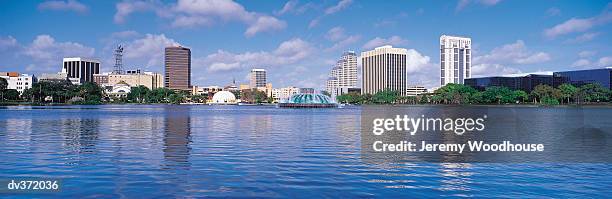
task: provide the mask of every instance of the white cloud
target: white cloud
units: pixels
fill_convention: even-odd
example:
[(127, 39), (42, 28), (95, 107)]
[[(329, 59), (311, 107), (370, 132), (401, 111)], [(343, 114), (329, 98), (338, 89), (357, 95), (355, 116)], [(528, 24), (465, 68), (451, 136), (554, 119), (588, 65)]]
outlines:
[(345, 32), (345, 30), (341, 27), (337, 26), (333, 28), (332, 28), (327, 32), (325, 36), (328, 40), (333, 41), (337, 41), (346, 37)]
[(520, 64), (528, 64), (545, 62), (550, 60), (551, 59), (549, 55), (547, 53), (541, 52), (540, 52), (524, 57), (518, 57), (515, 59), (515, 63)]
[(487, 6), (492, 6), (497, 4), (502, 0), (460, 0), (457, 5), (456, 7), (456, 11), (460, 11), (467, 7), (469, 4), (474, 3), (475, 3)]
[(339, 50), (351, 44), (353, 44), (357, 42), (361, 39), (361, 35), (349, 35), (351, 36), (346, 35), (345, 30), (341, 27), (337, 26), (337, 27), (332, 28), (326, 33), (325, 38), (329, 40), (330, 41), (335, 42), (332, 46), (324, 50), (328, 52)]
[(38, 5), (38, 9), (41, 10), (47, 10), (68, 11), (72, 11), (80, 13), (84, 13), (88, 12), (89, 8), (85, 5), (81, 3), (76, 0), (58, 1), (60, 0), (52, 0), (50, 1), (46, 1)]
[(335, 13), (340, 11), (348, 7), (354, 1), (350, 0), (341, 0), (334, 6), (330, 7), (325, 10), (325, 14), (327, 15)]
[(173, 20), (172, 25), (174, 27), (186, 27), (205, 26), (209, 26), (213, 24), (213, 20), (209, 18), (196, 17), (192, 16), (178, 16)]
[(128, 30), (126, 31), (114, 32), (111, 34), (111, 38), (116, 39), (124, 39), (136, 37), (141, 36), (139, 35), (141, 34), (136, 31), (132, 30)]
[(299, 5), (299, 1), (297, 0), (290, 0), (286, 3), (285, 3), (282, 9), (274, 12), (275, 15), (282, 15), (290, 13), (297, 14), (302, 14), (306, 12), (306, 11), (315, 7), (315, 6), (316, 5), (311, 2), (303, 4), (304, 5)]
[(585, 33), (580, 35), (575, 38), (571, 39), (569, 39), (565, 42), (570, 43), (580, 43), (590, 41), (596, 38), (601, 33), (597, 32), (588, 32), (590, 33)]
[(398, 36), (392, 36), (386, 39), (384, 38), (377, 37), (367, 42), (361, 47), (366, 50), (367, 50), (371, 49), (385, 45), (392, 45), (397, 46), (406, 44), (407, 42), (406, 40)]
[(250, 67), (260, 67), (264, 68), (273, 67), (278, 67), (290, 64), (294, 64), (304, 60), (313, 53), (314, 49), (311, 44), (298, 38), (295, 38), (281, 43), (275, 50), (271, 51), (248, 52), (237, 54), (221, 50), (209, 55), (201, 61), (198, 61), (198, 66), (208, 66), (208, 70), (212, 72), (227, 71)]
[(549, 8), (546, 12), (547, 15), (551, 17), (556, 16), (557, 16), (561, 15), (561, 11), (560, 9), (555, 7), (550, 7), (552, 8)]
[(439, 63), (431, 63), (431, 58), (422, 54), (414, 49), (408, 49), (407, 52), (406, 62), (408, 77), (407, 75), (408, 85), (417, 85), (424, 86), (427, 88), (432, 88), (439, 85)]
[(181, 45), (172, 39), (168, 38), (163, 34), (159, 35), (150, 34), (146, 34), (144, 37), (134, 40), (128, 43), (124, 47), (124, 56), (125, 58), (137, 60), (143, 64), (146, 64), (145, 67), (153, 66), (155, 67), (159, 67), (163, 66), (164, 52), (165, 47), (172, 46)]
[(25, 48), (24, 54), (25, 54), (36, 60), (52, 62), (61, 63), (62, 57), (86, 57), (90, 58), (94, 55), (95, 49), (93, 48), (87, 47), (81, 44), (72, 42), (55, 42), (55, 39), (49, 35), (38, 35), (30, 45)]
[(570, 65), (573, 67), (582, 68), (593, 68), (608, 67), (612, 66), (612, 56), (608, 56), (600, 57), (599, 59), (595, 58), (594, 57), (596, 53), (596, 51), (582, 51), (578, 53), (578, 56), (580, 58)]
[(31, 72), (48, 72), (61, 70), (61, 65), (63, 57), (78, 57), (93, 58), (96, 49), (74, 42), (56, 42), (52, 36), (48, 35), (38, 35), (32, 42), (26, 45), (23, 45), (17, 42), (14, 38), (9, 36), (7, 39), (0, 38), (0, 50), (6, 50), (7, 53), (3, 53), (3, 55), (11, 56), (11, 60), (16, 62), (14, 64), (21, 64), (20, 68), (27, 64), (26, 71)]
[(9, 36), (5, 38), (0, 38), (0, 51), (7, 50), (11, 50), (13, 48), (18, 46), (17, 40), (13, 37), (11, 36)]
[(347, 37), (337, 42), (329, 48), (325, 49), (325, 51), (329, 52), (331, 51), (340, 50), (351, 44), (353, 44), (357, 42), (361, 39), (361, 36), (359, 35), (352, 35)]
[(240, 68), (240, 64), (239, 62), (236, 62), (232, 63), (214, 63), (208, 67), (209, 71), (213, 72), (218, 71), (226, 71), (238, 69)]
[(421, 54), (417, 51), (413, 49), (409, 49), (407, 52), (406, 61), (407, 59), (406, 67), (407, 65), (407, 72), (410, 73), (418, 71), (422, 69), (422, 67), (429, 66), (430, 66), (430, 57)]
[(276, 18), (269, 16), (259, 16), (261, 17), (257, 17), (257, 19), (254, 23), (249, 26), (245, 33), (246, 37), (250, 37), (260, 32), (265, 32), (284, 29), (287, 25), (284, 21), (281, 21)]
[(481, 56), (475, 57), (473, 61), (474, 65), (481, 64), (501, 64), (505, 63), (520, 64), (527, 64), (540, 63), (548, 61), (551, 59), (549, 54), (544, 52), (530, 52), (522, 40), (517, 40), (515, 43), (503, 45), (503, 46), (495, 48), (488, 54)]
[(116, 12), (114, 16), (114, 22), (120, 24), (125, 22), (127, 17), (131, 14), (137, 12), (154, 11), (159, 17), (168, 17), (171, 15), (170, 8), (164, 6), (161, 2), (157, 1), (143, 1), (137, 0), (135, 1), (126, 1), (120, 2), (116, 4)]
[(575, 67), (585, 67), (591, 65), (591, 62), (587, 59), (580, 59), (576, 61), (570, 66)]
[(588, 18), (572, 18), (564, 22), (553, 27), (549, 28), (544, 31), (544, 35), (548, 38), (554, 38), (563, 35), (580, 32), (584, 32), (598, 25), (606, 24), (612, 20), (612, 3), (609, 3), (602, 13), (596, 16)]
[(523, 65), (547, 62), (547, 61), (551, 60), (550, 54), (543, 52), (533, 52), (527, 49), (525, 43), (521, 40), (517, 40), (516, 42), (498, 47), (495, 48), (488, 53), (481, 56), (477, 56), (473, 58), (472, 71), (472, 76), (476, 77), (481, 76), (495, 76), (521, 73), (521, 70), (511, 65)]
[(580, 53), (578, 54), (580, 58), (585, 58), (590, 57), (595, 55), (597, 53), (594, 51), (580, 51), (582, 52), (578, 52)]
[(597, 65), (601, 67), (611, 67), (612, 65), (612, 56), (608, 56), (606, 57), (602, 57), (598, 60)]
[(473, 77), (486, 76), (498, 76), (512, 74), (522, 73), (521, 70), (515, 68), (509, 67), (499, 64), (479, 64), (472, 66), (472, 75)]
[(310, 21), (308, 28), (313, 28), (317, 26), (320, 22), (324, 16), (330, 15), (338, 12), (345, 9), (346, 8), (354, 1), (350, 0), (340, 0), (336, 5), (326, 8), (324, 14), (321, 16), (319, 16)]
[(557, 36), (574, 32), (580, 32), (585, 31), (589, 29), (593, 26), (593, 20), (591, 19), (579, 19), (573, 18), (561, 24), (559, 24), (551, 28), (545, 30), (545, 35), (550, 38), (553, 38)]
[(276, 12), (277, 15), (282, 15), (290, 12), (296, 8), (298, 4), (298, 1), (296, 0), (291, 0), (286, 3), (285, 4), (281, 10)]
[(314, 19), (309, 22), (309, 24), (308, 28), (313, 28), (315, 27), (320, 23), (321, 17), (318, 17)]
[(242, 5), (231, 0), (178, 0), (177, 4), (165, 4), (159, 1), (124, 1), (117, 4), (116, 7), (117, 11), (115, 15), (115, 23), (121, 23), (125, 22), (126, 17), (135, 12), (152, 11), (156, 13), (159, 17), (168, 18), (171, 20), (171, 25), (175, 27), (192, 27), (209, 26), (218, 23), (237, 21), (247, 25), (247, 29), (244, 34), (249, 37), (261, 32), (268, 32), (280, 30), (286, 28), (287, 24), (283, 21), (271, 16), (259, 13), (247, 11)]

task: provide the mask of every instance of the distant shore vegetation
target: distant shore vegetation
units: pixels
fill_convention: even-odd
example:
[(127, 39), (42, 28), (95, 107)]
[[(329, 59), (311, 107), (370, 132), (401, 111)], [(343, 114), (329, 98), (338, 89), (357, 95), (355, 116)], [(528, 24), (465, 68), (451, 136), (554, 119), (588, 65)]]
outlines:
[[(605, 104), (609, 105), (612, 101), (612, 91), (598, 84), (588, 84), (577, 87), (570, 84), (563, 84), (555, 88), (548, 85), (538, 85), (530, 93), (520, 90), (514, 90), (504, 87), (488, 87), (483, 91), (479, 91), (469, 86), (458, 84), (448, 84), (432, 92), (416, 96), (401, 96), (399, 92), (390, 90), (383, 90), (373, 95), (356, 93), (352, 92), (337, 96), (336, 102), (347, 104), (454, 104), (458, 105), (483, 104), (526, 104), (549, 105), (562, 105)], [(204, 103), (213, 96), (205, 95), (194, 95), (185, 91), (176, 91), (165, 88), (150, 89), (144, 86), (132, 87), (131, 92), (121, 96), (113, 96), (105, 95), (103, 88), (92, 82), (88, 82), (81, 85), (74, 85), (67, 81), (52, 82), (44, 81), (34, 83), (30, 89), (26, 89), (21, 95), (14, 89), (6, 89), (7, 85), (0, 81), (0, 104), (10, 105), (15, 104), (45, 105), (50, 104), (82, 104), (86, 105), (128, 103), (141, 104), (177, 104), (189, 102), (196, 103)], [(271, 103), (271, 99), (267, 98), (264, 92), (253, 90), (235, 91), (235, 95), (247, 103)]]
[(610, 104), (612, 97), (612, 92), (608, 89), (598, 84), (588, 84), (578, 87), (568, 84), (563, 84), (555, 88), (551, 86), (542, 84), (535, 87), (530, 93), (520, 90), (512, 90), (506, 87), (488, 87), (483, 91), (479, 91), (469, 86), (458, 84), (448, 84), (432, 92), (416, 96), (401, 96), (399, 92), (388, 90), (381, 91), (373, 95), (369, 94), (350, 93), (337, 96), (336, 100), (340, 103), (353, 104), (458, 104), (537, 104), (541, 105), (580, 104)]

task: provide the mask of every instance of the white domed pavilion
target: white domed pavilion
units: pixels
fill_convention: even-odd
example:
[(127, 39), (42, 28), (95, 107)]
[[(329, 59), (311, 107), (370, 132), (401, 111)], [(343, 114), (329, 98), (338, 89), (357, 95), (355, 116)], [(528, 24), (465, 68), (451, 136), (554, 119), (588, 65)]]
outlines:
[(237, 103), (236, 98), (234, 94), (228, 91), (222, 91), (215, 93), (212, 99), (212, 103), (215, 104), (235, 104)]

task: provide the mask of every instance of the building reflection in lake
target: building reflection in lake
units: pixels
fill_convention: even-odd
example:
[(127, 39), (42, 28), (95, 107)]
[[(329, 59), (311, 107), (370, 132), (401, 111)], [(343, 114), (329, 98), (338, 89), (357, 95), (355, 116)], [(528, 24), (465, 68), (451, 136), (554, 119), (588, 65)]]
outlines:
[(190, 146), (191, 140), (191, 123), (190, 108), (183, 106), (168, 106), (164, 111), (165, 119), (164, 121), (163, 150), (165, 166), (172, 168), (184, 169), (188, 169), (190, 166), (189, 158), (191, 150)]

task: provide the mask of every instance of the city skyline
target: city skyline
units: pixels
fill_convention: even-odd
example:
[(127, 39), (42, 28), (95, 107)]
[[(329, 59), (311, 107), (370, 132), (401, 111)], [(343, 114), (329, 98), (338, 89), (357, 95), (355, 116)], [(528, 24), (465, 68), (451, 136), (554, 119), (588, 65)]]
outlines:
[[(241, 82), (248, 82), (248, 72), (252, 66), (269, 70), (268, 80), (277, 87), (296, 86), (324, 89), (329, 70), (344, 50), (362, 52), (387, 44), (408, 49), (408, 85), (423, 85), (429, 88), (439, 86), (439, 36), (446, 34), (474, 38), (472, 77), (506, 74), (598, 68), (612, 65), (610, 41), (611, 4), (606, 1), (589, 1), (582, 4), (573, 4), (569, 1), (547, 2), (542, 1), (532, 2), (527, 6), (519, 1), (448, 1), (428, 6), (426, 1), (390, 2), (380, 5), (372, 2), (347, 0), (310, 2), (296, 0), (260, 3), (244, 1), (218, 1), (214, 5), (201, 0), (195, 3), (191, 1), (166, 2), (150, 1), (70, 1), (3, 2), (1, 7), (0, 50), (0, 71), (16, 71), (29, 74), (56, 73), (63, 57), (81, 57), (101, 60), (101, 72), (112, 72), (114, 63), (113, 50), (120, 43), (125, 45), (124, 66), (126, 70), (141, 68), (148, 71), (163, 72), (163, 49), (167, 46), (180, 44), (192, 49), (192, 85), (222, 85), (234, 78)], [(505, 13), (520, 11), (523, 15), (509, 17)], [(360, 17), (360, 13), (365, 13), (367, 17)]]

